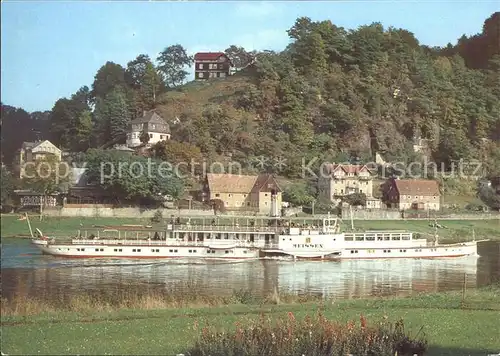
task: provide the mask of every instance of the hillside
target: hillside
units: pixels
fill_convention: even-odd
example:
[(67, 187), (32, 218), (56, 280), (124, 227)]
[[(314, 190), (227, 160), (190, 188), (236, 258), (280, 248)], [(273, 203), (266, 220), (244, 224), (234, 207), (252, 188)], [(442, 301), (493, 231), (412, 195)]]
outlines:
[[(500, 18), (497, 12), (486, 20), (482, 33), (444, 48), (430, 48), (420, 43), (411, 32), (402, 29), (386, 28), (376, 23), (349, 30), (337, 26), (329, 21), (314, 22), (307, 18), (299, 18), (287, 32), (292, 43), (280, 53), (265, 51), (253, 54), (258, 59), (251, 67), (229, 78), (179, 84), (187, 74), (182, 69), (191, 62), (181, 45), (167, 47), (155, 61), (143, 54), (128, 63), (126, 67), (109, 61), (98, 70), (91, 88), (84, 86), (69, 98), (61, 98), (55, 104), (47, 121), (47, 138), (66, 150), (80, 152), (124, 136), (129, 121), (146, 110), (155, 109), (170, 123), (174, 140), (197, 146), (206, 161), (237, 161), (250, 171), (272, 171), (290, 179), (304, 176), (303, 166), (316, 171), (322, 162), (372, 161), (376, 151), (388, 162), (409, 162), (423, 159), (413, 151), (414, 139), (425, 138), (430, 158), (445, 170), (450, 169), (454, 161), (480, 159), (489, 174), (500, 174), (500, 84), (498, 80), (500, 64), (500, 51), (493, 46), (500, 41), (496, 26)], [(5, 140), (14, 140), (12, 133), (2, 131), (2, 146)], [(233, 46), (231, 51), (243, 53), (244, 49)], [(472, 51), (482, 58), (472, 59)]]

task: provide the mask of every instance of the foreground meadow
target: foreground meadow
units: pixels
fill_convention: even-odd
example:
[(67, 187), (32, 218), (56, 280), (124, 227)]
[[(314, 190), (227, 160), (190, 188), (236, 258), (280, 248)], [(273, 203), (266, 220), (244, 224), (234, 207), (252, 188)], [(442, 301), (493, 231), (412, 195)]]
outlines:
[[(37, 307), (36, 300), (2, 300), (2, 353), (13, 354), (153, 354), (173, 355), (193, 351), (193, 356), (198, 351), (217, 346), (221, 335), (237, 336), (240, 332), (262, 324), (263, 318), (270, 327), (281, 320), (289, 320), (291, 314), (295, 320), (314, 320), (318, 322), (323, 318), (333, 325), (358, 325), (364, 321), (371, 326), (394, 324), (400, 320), (404, 321), (404, 331), (409, 338), (428, 342), (428, 355), (486, 355), (500, 352), (500, 340), (497, 333), (500, 328), (500, 285), (483, 289), (466, 291), (465, 298), (462, 292), (454, 292), (414, 296), (405, 298), (378, 298), (358, 300), (335, 300), (321, 301), (313, 297), (282, 296), (276, 295), (259, 300), (244, 293), (236, 293), (228, 299), (202, 298), (191, 297), (184, 300), (152, 295), (130, 300), (119, 297), (114, 300), (85, 297), (66, 301), (67, 305), (56, 306), (42, 305)], [(211, 340), (207, 335), (220, 335)], [(229, 355), (223, 352), (216, 355)]]

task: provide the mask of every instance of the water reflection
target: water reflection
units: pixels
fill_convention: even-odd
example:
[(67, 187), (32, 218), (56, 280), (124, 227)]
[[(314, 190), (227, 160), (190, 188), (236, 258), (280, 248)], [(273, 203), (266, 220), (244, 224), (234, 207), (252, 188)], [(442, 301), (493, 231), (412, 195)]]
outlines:
[(418, 260), (404, 259), (328, 262), (297, 262), (278, 260), (266, 260), (235, 262), (173, 261), (140, 261), (81, 259), (76, 260), (60, 259), (41, 255), (27, 244), (12, 246), (2, 245), (2, 295), (7, 298), (15, 294), (22, 296), (65, 296), (77, 294), (84, 290), (129, 290), (133, 288), (161, 290), (173, 288), (188, 289), (194, 284), (208, 294), (229, 295), (235, 290), (249, 290), (256, 295), (269, 295), (275, 288), (290, 293), (312, 293), (335, 298), (349, 298), (379, 295), (404, 295), (416, 292), (430, 292), (461, 289), (465, 277), (468, 288), (486, 285), (500, 279), (499, 243), (485, 247), (485, 252), (481, 258), (471, 257), (440, 260)]

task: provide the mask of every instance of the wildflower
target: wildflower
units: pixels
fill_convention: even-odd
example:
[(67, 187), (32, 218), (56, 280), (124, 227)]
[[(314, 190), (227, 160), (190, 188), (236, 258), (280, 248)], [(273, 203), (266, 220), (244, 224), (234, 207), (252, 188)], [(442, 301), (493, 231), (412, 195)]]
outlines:
[(198, 328), (198, 322), (199, 321), (195, 320), (193, 326), (193, 330), (197, 330)]
[(365, 329), (363, 328), (366, 328), (366, 318), (362, 315), (360, 316), (361, 328)]
[(293, 313), (292, 312), (288, 312), (288, 316), (290, 321), (295, 321), (295, 318)]

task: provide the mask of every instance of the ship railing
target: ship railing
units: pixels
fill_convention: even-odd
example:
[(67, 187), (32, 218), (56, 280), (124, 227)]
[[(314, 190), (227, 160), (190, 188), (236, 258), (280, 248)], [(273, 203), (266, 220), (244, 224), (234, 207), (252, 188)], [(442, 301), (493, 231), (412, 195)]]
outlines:
[(269, 227), (247, 226), (228, 226), (220, 225), (222, 226), (204, 225), (173, 225), (172, 228), (173, 231), (179, 231), (210, 232), (232, 232), (255, 233), (274, 233), (277, 231), (283, 230), (283, 227), (277, 227), (273, 226)]
[(233, 245), (239, 247), (259, 247), (263, 246), (263, 242), (254, 242), (243, 240), (216, 240), (192, 241), (168, 239), (169, 240), (137, 240), (107, 239), (94, 239), (90, 240), (86, 239), (76, 239), (71, 242), (76, 245), (131, 245), (154, 246), (190, 246), (205, 247), (214, 246), (218, 247), (231, 246)]

